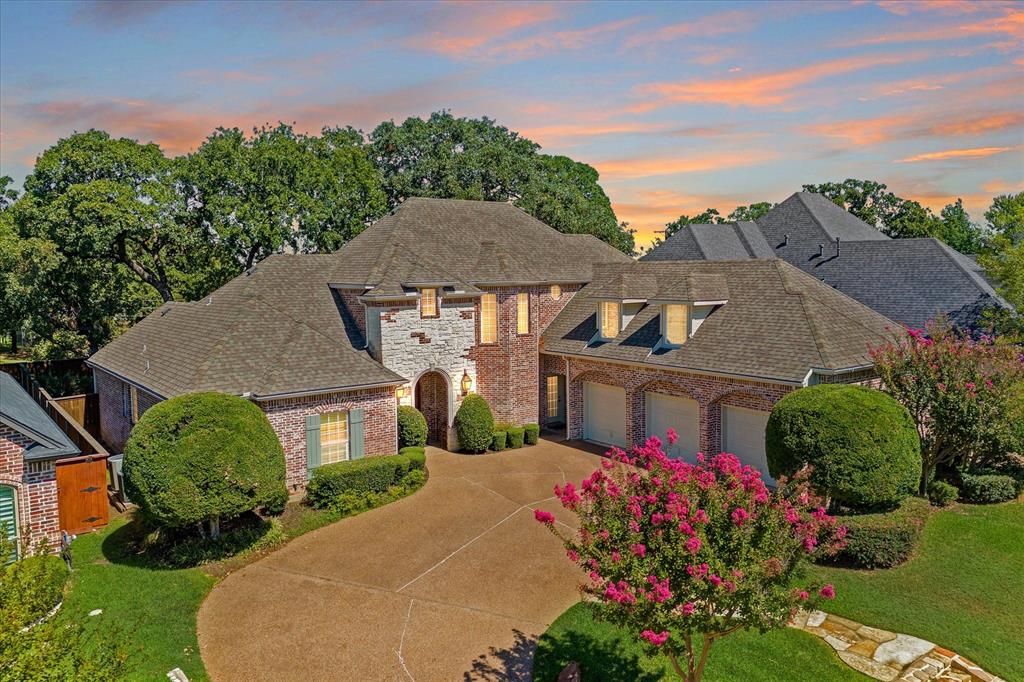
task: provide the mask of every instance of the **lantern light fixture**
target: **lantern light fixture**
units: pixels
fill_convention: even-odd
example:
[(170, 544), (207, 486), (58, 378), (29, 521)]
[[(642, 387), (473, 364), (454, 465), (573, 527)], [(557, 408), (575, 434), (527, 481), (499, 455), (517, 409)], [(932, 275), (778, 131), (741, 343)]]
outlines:
[(468, 395), (472, 388), (472, 378), (468, 375), (468, 371), (464, 370), (464, 373), (461, 379), (460, 386), (463, 397), (464, 396)]

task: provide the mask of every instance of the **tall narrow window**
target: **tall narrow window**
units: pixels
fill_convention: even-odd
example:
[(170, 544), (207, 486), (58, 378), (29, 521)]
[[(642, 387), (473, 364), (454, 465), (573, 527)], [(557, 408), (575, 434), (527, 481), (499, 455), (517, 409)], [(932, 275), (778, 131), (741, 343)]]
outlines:
[(688, 334), (688, 306), (681, 304), (668, 304), (664, 306), (665, 320), (665, 339), (668, 344), (677, 345), (681, 345), (687, 340)]
[(484, 344), (496, 343), (497, 339), (497, 316), (496, 295), (492, 293), (485, 293), (481, 297), (480, 338), (480, 342)]
[(139, 410), (138, 393), (135, 386), (131, 386), (130, 389), (131, 415), (131, 420), (133, 424), (137, 422), (139, 418)]
[(529, 293), (519, 293), (517, 296), (517, 334), (529, 334), (530, 330), (529, 317), (530, 313), (529, 298)]
[(340, 411), (321, 415), (320, 426), (321, 456), (321, 464), (327, 464), (347, 460), (349, 456), (348, 445), (348, 412)]
[(437, 303), (437, 293), (435, 288), (424, 288), (420, 290), (420, 303), (421, 317), (428, 318), (438, 316)]
[(601, 319), (600, 326), (602, 338), (609, 339), (615, 338), (620, 333), (621, 317), (621, 304), (616, 301), (603, 301), (601, 304), (600, 314)]
[(547, 376), (546, 387), (547, 393), (546, 398), (547, 416), (551, 418), (559, 416), (559, 377), (556, 375)]
[(562, 292), (560, 285), (556, 284), (552, 284), (550, 290), (550, 294), (553, 300), (560, 300)]

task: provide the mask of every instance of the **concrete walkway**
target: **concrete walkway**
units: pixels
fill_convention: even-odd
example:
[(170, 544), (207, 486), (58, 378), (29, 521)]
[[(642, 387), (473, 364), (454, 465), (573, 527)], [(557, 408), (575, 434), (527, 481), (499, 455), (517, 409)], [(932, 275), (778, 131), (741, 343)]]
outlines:
[(476, 456), (453, 454), (430, 448), (426, 459), (430, 477), (425, 487), (410, 497), (300, 537), (282, 549), (226, 578), (209, 594), (198, 615), (200, 652), (213, 680), (362, 680), (528, 679), (535, 640), (557, 616), (579, 600), (580, 575), (565, 557), (557, 539), (533, 519), (533, 509), (552, 511), (568, 531), (576, 520), (553, 499), (552, 488), (566, 481), (578, 482), (599, 466), (599, 457), (567, 444), (543, 441), (534, 447)]

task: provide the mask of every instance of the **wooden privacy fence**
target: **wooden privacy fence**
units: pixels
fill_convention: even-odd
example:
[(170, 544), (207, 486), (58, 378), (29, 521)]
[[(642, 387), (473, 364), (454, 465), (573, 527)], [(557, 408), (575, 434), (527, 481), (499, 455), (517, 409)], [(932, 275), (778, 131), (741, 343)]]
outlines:
[(95, 438), (99, 432), (99, 395), (93, 393), (51, 398), (58, 405), (79, 425)]

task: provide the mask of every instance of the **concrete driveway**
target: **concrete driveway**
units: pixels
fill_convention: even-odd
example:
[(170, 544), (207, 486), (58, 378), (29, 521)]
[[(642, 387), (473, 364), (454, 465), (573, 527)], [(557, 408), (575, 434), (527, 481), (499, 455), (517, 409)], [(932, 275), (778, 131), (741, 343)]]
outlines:
[(528, 679), (534, 641), (555, 618), (579, 599), (580, 574), (567, 560), (557, 539), (533, 519), (533, 509), (553, 511), (565, 531), (575, 524), (574, 516), (562, 509), (552, 493), (553, 486), (568, 481), (578, 482), (599, 466), (599, 457), (571, 445), (542, 440), (538, 445), (524, 449), (473, 456), (428, 449), (429, 480), (424, 488), (410, 497), (300, 537), (282, 549), (226, 578), (209, 594), (198, 615), (200, 649), (207, 669), (214, 680), (397, 680)]

